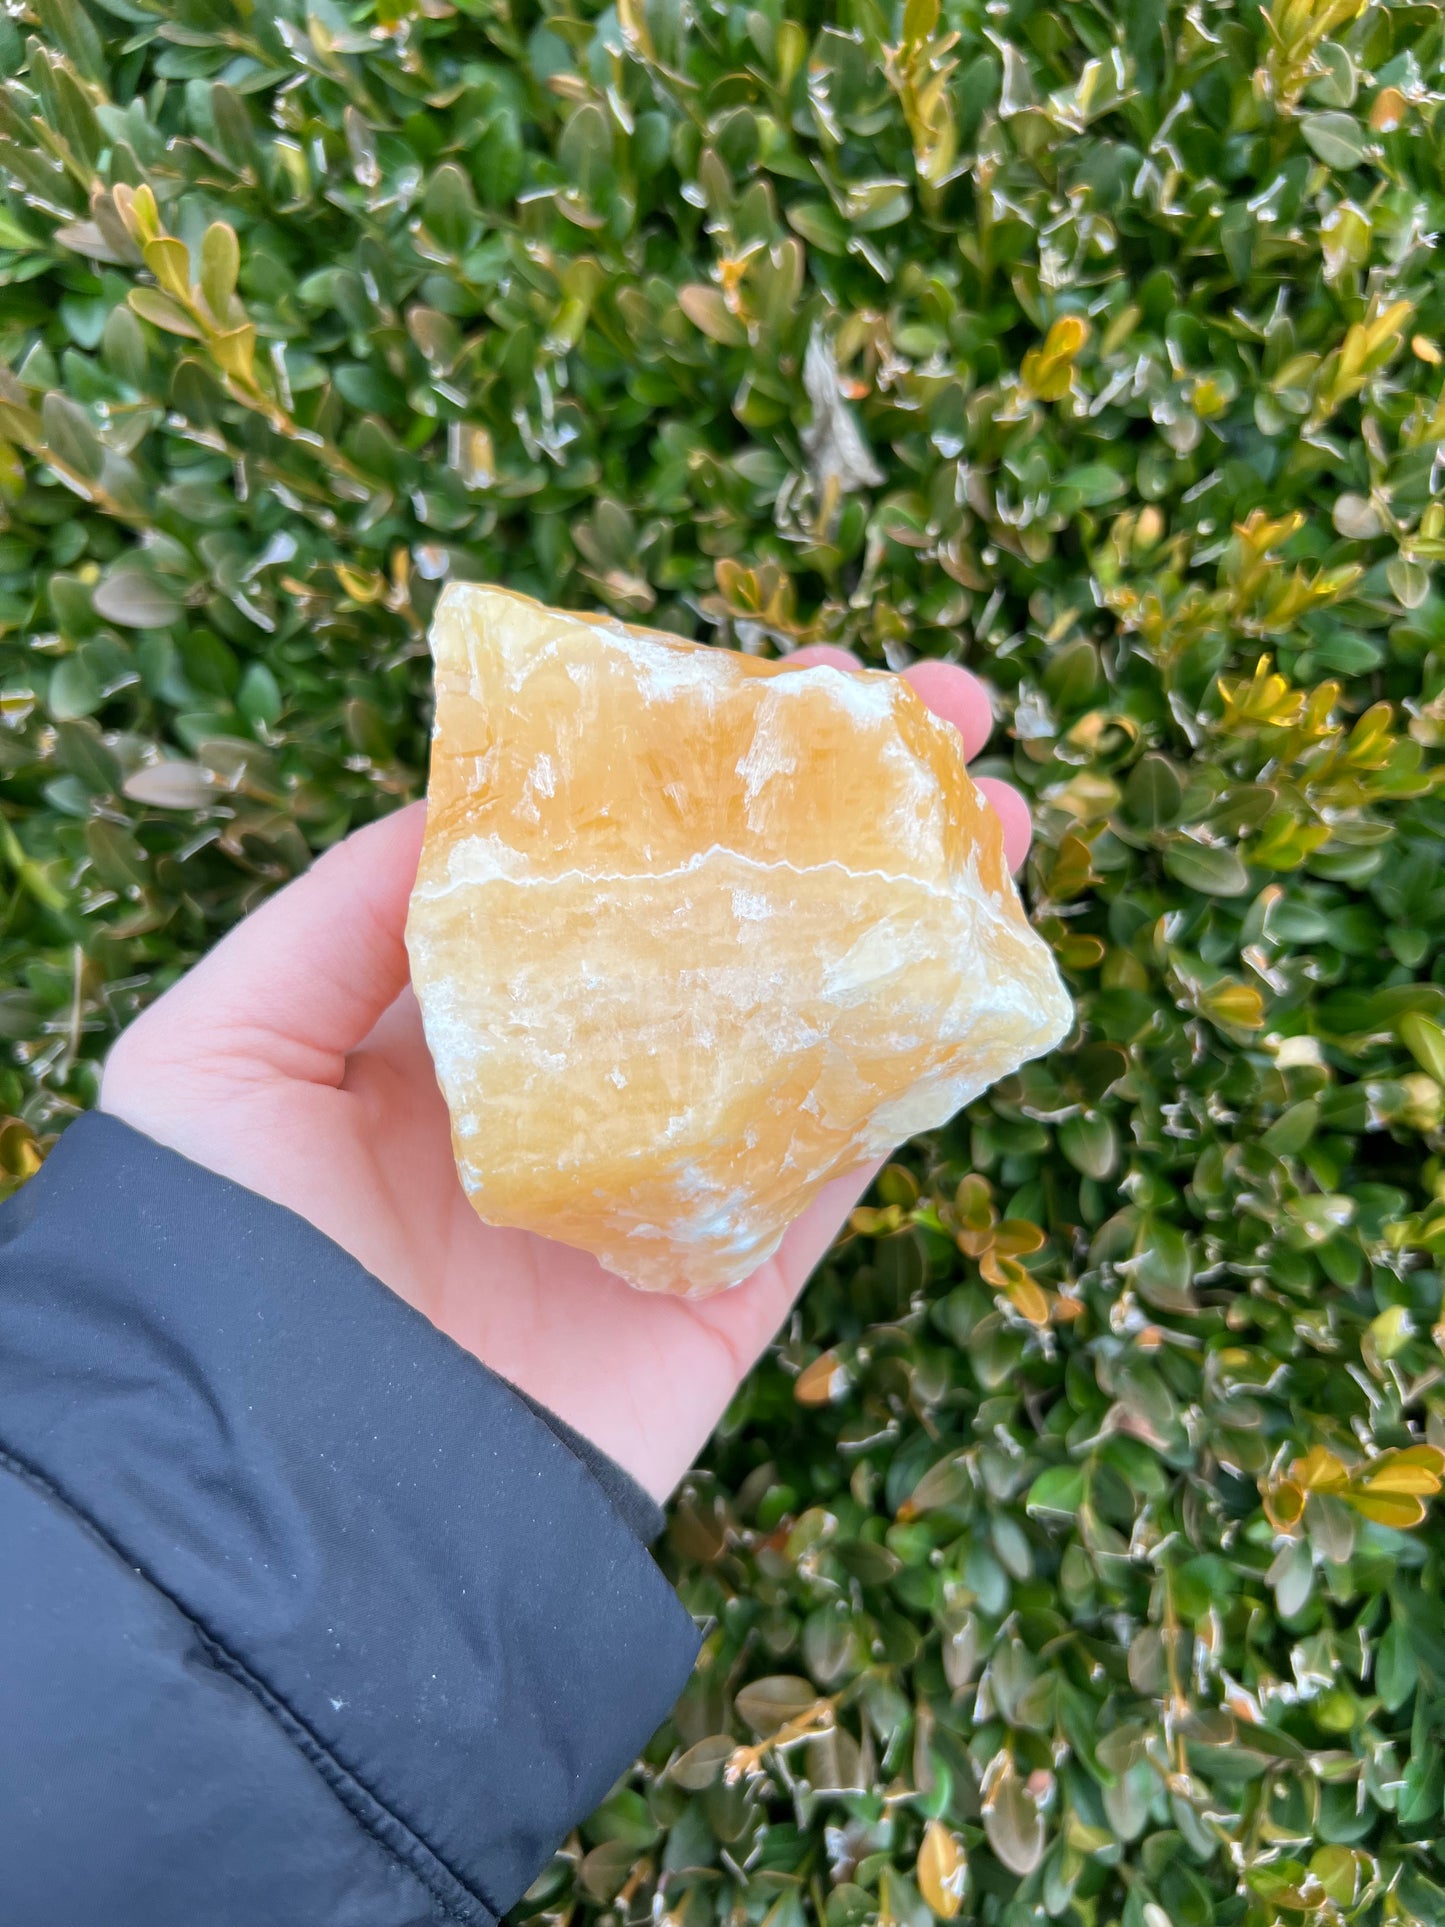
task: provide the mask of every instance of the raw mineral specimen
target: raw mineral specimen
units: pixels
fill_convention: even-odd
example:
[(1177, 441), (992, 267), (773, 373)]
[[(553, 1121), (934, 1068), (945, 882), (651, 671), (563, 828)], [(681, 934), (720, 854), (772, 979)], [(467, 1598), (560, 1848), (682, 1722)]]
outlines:
[(466, 1190), (484, 1221), (529, 1229), (594, 1253), (605, 1267), (638, 1286), (699, 1296), (742, 1280), (764, 1260), (822, 1184), (946, 1119), (987, 1085), (1060, 1040), (1072, 1016), (1049, 949), (1028, 925), (1003, 858), (1000, 823), (966, 776), (959, 738), (895, 675), (765, 661), (543, 606), (501, 589), (455, 584), (443, 594), (432, 630), (437, 702), (426, 837), (406, 930), (415, 984)]

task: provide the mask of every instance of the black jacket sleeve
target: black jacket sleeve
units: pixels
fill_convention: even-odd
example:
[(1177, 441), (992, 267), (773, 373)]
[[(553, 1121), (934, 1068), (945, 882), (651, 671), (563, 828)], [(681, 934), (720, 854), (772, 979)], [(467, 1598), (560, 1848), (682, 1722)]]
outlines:
[(436, 1920), (487, 1924), (518, 1898), (565, 1832), (597, 1803), (666, 1713), (696, 1657), (696, 1633), (642, 1544), (651, 1505), (618, 1470), (463, 1352), (307, 1223), (105, 1117), (73, 1124), (40, 1172), (0, 1212), (0, 1922), (17, 1927), (395, 1927)]

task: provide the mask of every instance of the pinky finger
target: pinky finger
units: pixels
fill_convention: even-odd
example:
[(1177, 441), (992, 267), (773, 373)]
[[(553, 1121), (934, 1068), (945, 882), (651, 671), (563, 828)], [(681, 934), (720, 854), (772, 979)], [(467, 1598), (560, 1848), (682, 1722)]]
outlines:
[(976, 786), (992, 807), (1002, 822), (1005, 856), (1011, 870), (1018, 870), (1027, 856), (1032, 840), (1032, 825), (1028, 806), (1021, 792), (1003, 780), (986, 776), (975, 778)]

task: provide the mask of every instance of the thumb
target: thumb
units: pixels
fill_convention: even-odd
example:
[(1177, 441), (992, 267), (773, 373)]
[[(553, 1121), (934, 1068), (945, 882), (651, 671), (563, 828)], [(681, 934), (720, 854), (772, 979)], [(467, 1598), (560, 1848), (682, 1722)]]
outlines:
[(406, 985), (409, 975), (404, 930), (409, 895), (417, 870), (426, 809), (420, 801), (350, 835), (238, 925), (139, 1021), (123, 1041), (162, 1051), (169, 1061), (188, 1055), (195, 1063), (239, 1058), (308, 1082), (340, 1084), (347, 1054), (357, 1046)]

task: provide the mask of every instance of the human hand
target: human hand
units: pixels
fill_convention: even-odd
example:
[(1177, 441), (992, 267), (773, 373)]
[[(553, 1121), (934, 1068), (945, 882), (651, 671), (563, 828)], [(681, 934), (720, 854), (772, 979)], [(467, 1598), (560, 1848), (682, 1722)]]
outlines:
[[(660, 1500), (685, 1472), (874, 1173), (864, 1169), (829, 1184), (790, 1229), (777, 1253), (740, 1287), (698, 1302), (632, 1290), (583, 1252), (524, 1232), (487, 1226), (473, 1212), (454, 1170), (449, 1126), (410, 987), (403, 928), (422, 838), (425, 805), (411, 805), (351, 836), (237, 927), (123, 1034), (105, 1066), (101, 1107), (181, 1154), (296, 1212), (326, 1234), (461, 1345), (594, 1442)], [(958, 728), (970, 758), (991, 733), (989, 701), (977, 679), (958, 667), (925, 661), (904, 673), (930, 708)], [(1010, 865), (1021, 863), (1029, 845), (1028, 807), (1012, 787), (983, 778), (979, 785), (1000, 815)], [(859, 666), (847, 651), (821, 645), (796, 652), (791, 664)]]

